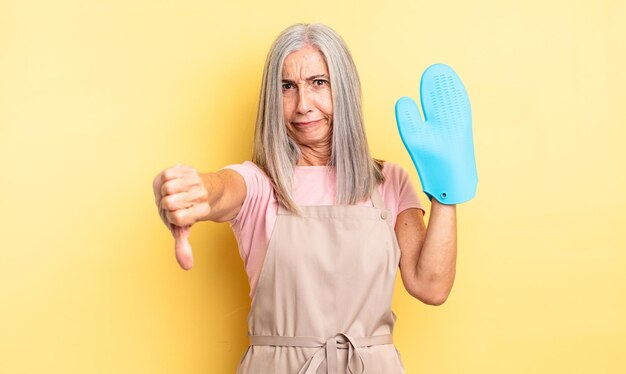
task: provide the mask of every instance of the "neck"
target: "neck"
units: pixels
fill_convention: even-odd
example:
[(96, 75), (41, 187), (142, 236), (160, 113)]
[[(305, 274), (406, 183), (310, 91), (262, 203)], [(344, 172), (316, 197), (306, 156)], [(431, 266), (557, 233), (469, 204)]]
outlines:
[(327, 165), (330, 158), (331, 148), (330, 150), (330, 145), (325, 145), (314, 147), (300, 145), (301, 153), (302, 157), (297, 161), (296, 166), (323, 166)]

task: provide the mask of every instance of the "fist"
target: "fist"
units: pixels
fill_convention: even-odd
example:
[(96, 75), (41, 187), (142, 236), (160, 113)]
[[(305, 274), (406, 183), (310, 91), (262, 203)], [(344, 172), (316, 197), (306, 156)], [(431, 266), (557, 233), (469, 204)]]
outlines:
[(211, 212), (208, 199), (208, 193), (196, 169), (185, 165), (178, 164), (173, 167), (164, 170), (155, 176), (153, 183), (153, 189), (155, 197), (155, 202), (161, 219), (171, 232), (175, 240), (175, 253), (178, 262), (183, 269), (188, 270), (192, 267), (193, 263), (192, 251), (188, 241), (190, 227), (195, 223), (201, 220)]

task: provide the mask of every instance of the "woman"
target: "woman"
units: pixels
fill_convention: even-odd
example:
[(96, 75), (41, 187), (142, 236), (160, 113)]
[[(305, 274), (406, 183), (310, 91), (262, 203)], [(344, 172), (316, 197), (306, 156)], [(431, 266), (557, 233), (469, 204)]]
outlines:
[(454, 280), (456, 256), (456, 205), (442, 205), (433, 198), (428, 230), (423, 221), (424, 209), (405, 171), (397, 165), (373, 159), (369, 153), (363, 125), (359, 79), (350, 54), (342, 39), (332, 29), (320, 24), (296, 24), (284, 30), (271, 47), (264, 69), (252, 162), (229, 166), (215, 173), (199, 173), (189, 166), (177, 165), (158, 174), (153, 183), (156, 200), (162, 220), (172, 231), (176, 240), (176, 258), (185, 270), (192, 266), (191, 249), (187, 241), (190, 225), (200, 221), (231, 222), (250, 281), (252, 305), (248, 320), (250, 344), (238, 367), (238, 373), (317, 373), (318, 369), (326, 373), (403, 373), (404, 369), (391, 337), (396, 317), (391, 308), (395, 276), (399, 265), (404, 286), (412, 296), (429, 305), (440, 305), (446, 300)]

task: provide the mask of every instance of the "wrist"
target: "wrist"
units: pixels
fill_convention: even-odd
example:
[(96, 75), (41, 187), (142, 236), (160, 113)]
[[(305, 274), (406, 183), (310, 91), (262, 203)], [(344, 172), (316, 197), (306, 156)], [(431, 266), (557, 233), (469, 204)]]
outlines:
[(433, 197), (431, 200), (431, 206), (432, 208), (443, 209), (454, 209), (455, 211), (457, 204), (445, 204), (440, 202), (435, 198)]

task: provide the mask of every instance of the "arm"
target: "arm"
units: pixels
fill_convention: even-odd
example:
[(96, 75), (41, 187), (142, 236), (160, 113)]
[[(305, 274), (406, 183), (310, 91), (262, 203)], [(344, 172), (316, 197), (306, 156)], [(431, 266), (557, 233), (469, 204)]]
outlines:
[(226, 169), (213, 173), (199, 173), (193, 168), (186, 166), (176, 166), (165, 170), (156, 177), (154, 182), (155, 198), (165, 224), (169, 226), (173, 225), (181, 227), (191, 225), (200, 221), (207, 221), (222, 222), (227, 221), (235, 217), (239, 211), (246, 196), (246, 186), (242, 176), (234, 171)]
[(454, 282), (456, 266), (457, 243), (456, 226), (456, 205), (446, 205), (439, 203), (436, 199), (432, 199), (431, 213), (428, 228), (425, 227), (423, 213), (420, 209), (407, 209), (400, 213), (397, 218), (395, 230), (401, 252), (400, 267), (402, 280), (406, 289), (412, 296), (429, 305), (441, 305), (446, 301)]
[(439, 305), (446, 301), (454, 281), (456, 261), (456, 205), (472, 199), (475, 194), (478, 181), (474, 152), (471, 109), (468, 95), (459, 77), (449, 66), (442, 64), (433, 64), (423, 73), (420, 83), (420, 92), (424, 121), (416, 103), (407, 96), (396, 101), (396, 120), (401, 138), (417, 169), (423, 189), (433, 203), (427, 231), (421, 213), (404, 211), (398, 217), (396, 231), (402, 254), (401, 263), (402, 280), (410, 294), (431, 305)]
[(213, 173), (201, 173), (200, 176), (204, 187), (208, 193), (208, 203), (210, 207), (210, 213), (200, 219), (217, 222), (222, 222), (229, 221), (236, 217), (241, 208), (246, 196), (246, 185), (242, 176), (233, 170), (226, 169)]
[(177, 165), (161, 172), (153, 179), (153, 189), (155, 196), (155, 200), (161, 219), (170, 230), (175, 239), (175, 253), (180, 266), (187, 271), (193, 266), (193, 258), (191, 248), (188, 242), (190, 226), (197, 222), (208, 220), (218, 222), (223, 222), (234, 218), (240, 210), (246, 196), (246, 186), (243, 177), (234, 171), (225, 169), (214, 173), (198, 173), (194, 168), (183, 165)]

